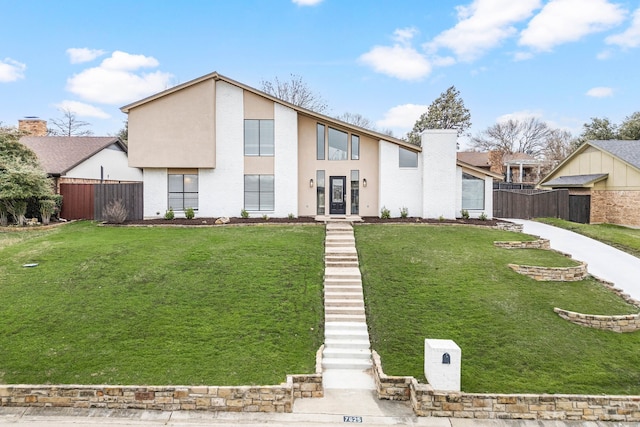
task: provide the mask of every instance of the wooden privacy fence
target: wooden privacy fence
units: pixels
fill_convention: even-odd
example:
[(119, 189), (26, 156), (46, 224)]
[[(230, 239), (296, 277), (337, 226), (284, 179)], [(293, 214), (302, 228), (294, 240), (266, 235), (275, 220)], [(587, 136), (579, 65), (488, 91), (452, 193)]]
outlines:
[(63, 197), (63, 203), (60, 217), (70, 220), (73, 219), (87, 219), (100, 221), (104, 220), (103, 213), (105, 207), (112, 201), (121, 200), (128, 212), (127, 220), (134, 220), (143, 219), (143, 183), (95, 184), (77, 184), (73, 183), (67, 184), (60, 184), (60, 193)]
[(567, 189), (551, 190), (540, 190), (530, 189), (528, 190), (494, 190), (493, 195), (493, 216), (499, 218), (509, 218), (528, 219), (540, 217), (552, 217), (569, 220), (569, 193)]

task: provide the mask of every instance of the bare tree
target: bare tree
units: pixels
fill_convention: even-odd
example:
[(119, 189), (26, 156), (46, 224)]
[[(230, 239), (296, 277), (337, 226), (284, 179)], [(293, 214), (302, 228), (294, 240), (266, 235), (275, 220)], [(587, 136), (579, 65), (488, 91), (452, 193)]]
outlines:
[(551, 129), (548, 136), (547, 141), (543, 150), (544, 162), (545, 163), (543, 173), (545, 174), (555, 167), (576, 149), (576, 140), (569, 131), (557, 129)]
[(498, 151), (504, 154), (511, 154), (517, 152), (527, 153), (535, 157), (540, 156), (543, 152), (551, 135), (552, 131), (546, 123), (536, 118), (532, 117), (523, 121), (511, 119), (505, 122), (496, 123), (472, 138), (471, 145), (476, 149), (483, 151)]
[(363, 128), (375, 131), (376, 127), (372, 121), (358, 113), (352, 113), (346, 112), (336, 117), (337, 119), (350, 124)]
[(275, 77), (273, 81), (261, 80), (261, 90), (266, 93), (300, 107), (320, 113), (325, 112), (328, 108), (326, 101), (319, 95), (313, 92), (303, 80), (301, 76), (297, 75), (291, 74), (289, 80), (285, 81)]
[(94, 134), (90, 129), (84, 129), (92, 124), (79, 120), (74, 112), (68, 108), (60, 108), (59, 110), (63, 115), (63, 117), (59, 119), (49, 119), (51, 124), (53, 124), (54, 128), (49, 130), (49, 134), (56, 136), (89, 136)]

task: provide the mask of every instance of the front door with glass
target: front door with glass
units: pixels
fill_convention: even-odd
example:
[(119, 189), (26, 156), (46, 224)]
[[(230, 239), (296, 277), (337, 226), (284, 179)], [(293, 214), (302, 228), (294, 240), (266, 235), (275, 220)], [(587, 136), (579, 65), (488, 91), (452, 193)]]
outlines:
[(346, 202), (345, 198), (346, 192), (346, 176), (339, 177), (333, 176), (330, 179), (330, 214), (346, 214)]

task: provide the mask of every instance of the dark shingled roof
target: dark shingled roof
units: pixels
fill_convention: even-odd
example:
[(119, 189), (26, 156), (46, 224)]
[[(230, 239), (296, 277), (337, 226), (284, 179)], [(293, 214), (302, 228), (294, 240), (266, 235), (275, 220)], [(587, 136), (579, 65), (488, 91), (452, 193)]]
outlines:
[(20, 138), (20, 142), (32, 150), (37, 156), (43, 168), (47, 174), (55, 176), (63, 175), (71, 169), (102, 150), (116, 143), (119, 148), (126, 152), (126, 146), (116, 137), (69, 137), (47, 136), (35, 137), (37, 136), (25, 136)]
[(599, 181), (607, 178), (609, 174), (605, 173), (603, 174), (575, 175), (573, 176), (562, 176), (552, 180), (544, 183), (543, 186), (556, 187), (582, 187), (587, 186)]
[(477, 167), (483, 168), (487, 168), (491, 166), (489, 162), (489, 152), (480, 152), (466, 151), (464, 152), (457, 152), (457, 159), (470, 165)]
[(636, 140), (594, 140), (588, 142), (593, 146), (610, 153), (611, 154), (630, 164), (640, 170), (640, 141)]

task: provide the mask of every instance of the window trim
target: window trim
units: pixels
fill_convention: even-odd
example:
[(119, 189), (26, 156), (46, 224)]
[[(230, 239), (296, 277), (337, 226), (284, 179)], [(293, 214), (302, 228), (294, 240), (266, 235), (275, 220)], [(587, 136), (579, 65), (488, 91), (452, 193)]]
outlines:
[[(197, 171), (191, 172), (182, 171), (178, 173), (174, 172), (167, 172), (167, 204), (168, 208), (178, 212), (182, 212), (189, 208), (195, 209), (193, 210), (198, 212), (199, 206), (199, 175)], [(171, 185), (170, 181), (172, 176), (182, 176), (182, 192), (171, 191)], [(190, 176), (195, 177), (196, 185), (196, 191), (185, 191), (185, 177)], [(171, 200), (172, 200), (171, 194), (176, 195), (181, 195), (182, 200), (182, 204), (181, 208), (172, 206)], [(185, 206), (185, 195), (195, 195), (196, 202), (195, 206)]]
[[(349, 152), (348, 154), (349, 146), (349, 132), (344, 131), (333, 127), (329, 126), (327, 132), (327, 146), (329, 150), (328, 157), (328, 161), (343, 161), (349, 159)], [(334, 132), (338, 132), (345, 135), (346, 139), (345, 141), (346, 145), (344, 150), (336, 149), (337, 152), (344, 152), (344, 156), (336, 159), (332, 158), (330, 148), (331, 150), (331, 138), (330, 138), (332, 129)]]
[(351, 145), (350, 149), (351, 149), (350, 159), (353, 160), (359, 160), (360, 158), (360, 139), (359, 135), (351, 134)]
[[(244, 119), (244, 156), (251, 157), (273, 157), (275, 154), (275, 124), (273, 119)], [(258, 138), (257, 145), (258, 153), (247, 153), (247, 122), (257, 122), (258, 126), (257, 130), (258, 132)], [(271, 122), (271, 140), (269, 145), (263, 139), (263, 122)], [(266, 149), (270, 147), (270, 150)]]
[[(399, 168), (417, 168), (419, 164), (418, 155), (418, 153), (408, 149), (398, 146), (398, 154), (399, 152), (398, 158), (398, 162)], [(403, 165), (403, 160), (407, 160), (408, 158), (407, 159), (406, 155), (404, 159), (402, 153), (407, 153), (412, 154), (411, 161), (412, 159), (411, 165)], [(415, 160), (415, 166), (414, 163), (414, 158)]]
[[(485, 179), (481, 178), (465, 172), (462, 172), (461, 183), (461, 207), (463, 210), (480, 211), (484, 211), (486, 206), (486, 195), (485, 186), (486, 184)], [(480, 191), (481, 196), (482, 206), (480, 207), (465, 205), (465, 190), (464, 192), (465, 185), (465, 181), (471, 181), (473, 182), (480, 181), (481, 185), (481, 193)], [(477, 200), (477, 197), (472, 200)]]
[[(243, 192), (244, 196), (243, 203), (243, 208), (251, 212), (271, 212), (275, 210), (275, 175), (269, 174), (245, 174), (243, 179), (244, 187)], [(252, 191), (249, 193), (258, 193), (258, 209), (248, 209), (247, 206), (247, 177), (258, 177), (258, 192)], [(262, 191), (262, 177), (272, 177), (272, 191)], [(265, 194), (270, 194), (272, 195), (271, 199), (273, 204), (268, 207), (263, 207), (262, 198)]]

